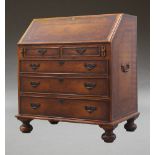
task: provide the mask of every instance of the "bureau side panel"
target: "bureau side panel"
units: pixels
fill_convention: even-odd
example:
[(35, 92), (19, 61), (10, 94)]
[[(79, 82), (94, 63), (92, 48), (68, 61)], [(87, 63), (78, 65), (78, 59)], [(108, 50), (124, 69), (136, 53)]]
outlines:
[(127, 15), (123, 15), (116, 33), (114, 37), (111, 45), (112, 59), (112, 63), (111, 67), (112, 73), (112, 103), (112, 120), (115, 120), (124, 117), (133, 113), (137, 112), (137, 69), (136, 60), (137, 40), (137, 18), (134, 16)]
[(20, 113), (20, 74), (19, 76), (20, 72), (20, 63), (21, 51), (21, 47), (17, 46), (17, 50), (18, 62), (18, 68), (17, 72), (18, 82), (18, 113)]

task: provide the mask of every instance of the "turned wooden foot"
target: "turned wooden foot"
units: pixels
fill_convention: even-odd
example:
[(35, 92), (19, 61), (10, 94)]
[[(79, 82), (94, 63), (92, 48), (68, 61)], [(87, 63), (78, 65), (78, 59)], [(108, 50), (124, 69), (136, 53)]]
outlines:
[(54, 125), (57, 124), (58, 124), (59, 121), (51, 120), (49, 120), (50, 123)]
[(127, 121), (127, 122), (124, 126), (124, 128), (127, 130), (125, 131), (129, 131), (132, 132), (136, 130), (137, 126), (134, 122), (137, 117), (133, 117), (135, 118), (132, 118), (128, 120)]
[(112, 143), (116, 138), (116, 136), (113, 132), (113, 130), (118, 126), (116, 125), (113, 126), (109, 125), (111, 126), (103, 125), (98, 125), (105, 130), (105, 134), (104, 132), (101, 137), (104, 141), (108, 143)]
[(21, 118), (23, 119), (18, 119), (23, 123), (20, 127), (20, 131), (24, 133), (30, 133), (31, 132), (33, 128), (31, 124), (29, 123), (33, 120), (31, 119), (27, 119)]

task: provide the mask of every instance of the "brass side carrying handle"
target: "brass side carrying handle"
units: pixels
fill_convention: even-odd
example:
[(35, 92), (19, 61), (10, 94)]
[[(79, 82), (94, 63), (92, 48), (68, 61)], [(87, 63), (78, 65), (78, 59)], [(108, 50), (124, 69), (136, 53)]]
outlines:
[(122, 64), (121, 67), (122, 72), (126, 73), (127, 72), (129, 71), (130, 65), (128, 64)]
[(31, 86), (35, 88), (39, 86), (40, 84), (40, 82), (36, 82), (32, 81), (31, 83), (30, 81)]
[(38, 109), (40, 106), (40, 104), (38, 103), (30, 103), (31, 108), (34, 109)]
[(85, 106), (85, 110), (89, 113), (92, 113), (98, 109), (94, 106)]
[(31, 70), (35, 70), (34, 71), (40, 67), (40, 64), (30, 64), (30, 67), (33, 69)]
[(39, 48), (38, 53), (43, 56), (43, 54), (44, 56), (47, 51), (46, 49), (45, 49), (40, 49)]
[(84, 52), (86, 51), (86, 48), (82, 47), (78, 48), (76, 48), (76, 52), (81, 55), (85, 53)]
[(96, 83), (89, 82), (85, 82), (87, 83), (84, 83), (84, 86), (88, 89), (93, 89), (96, 85)]
[(84, 65), (86, 69), (87, 68), (89, 70), (91, 70), (95, 68), (96, 66), (96, 64), (86, 64)]

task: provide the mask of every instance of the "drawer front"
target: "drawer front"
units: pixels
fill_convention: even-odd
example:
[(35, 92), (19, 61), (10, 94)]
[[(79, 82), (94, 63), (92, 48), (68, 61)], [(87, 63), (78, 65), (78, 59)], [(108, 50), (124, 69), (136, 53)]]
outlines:
[(23, 48), (23, 49), (22, 53), (23, 57), (30, 57), (33, 58), (31, 57), (35, 58), (48, 57), (59, 57), (59, 50), (60, 52), (59, 48), (53, 48), (55, 47), (51, 48)]
[(56, 99), (36, 97), (21, 97), (20, 110), (21, 114), (40, 115), (52, 116), (63, 117), (79, 118), (84, 119), (90, 119), (103, 120), (108, 121), (109, 115), (109, 103), (110, 102), (101, 100), (99, 101), (87, 100), (83, 100), (63, 99)]
[(93, 73), (104, 74), (108, 74), (108, 62), (107, 60), (101, 61), (82, 61), (62, 60), (58, 60), (48, 61), (50, 60), (44, 61), (35, 60), (31, 61), (21, 61), (20, 64), (21, 72), (36, 72), (53, 73)]
[(108, 79), (106, 78), (83, 78), (72, 78), (54, 77), (21, 77), (21, 84), (20, 84), (22, 93), (23, 92), (31, 92), (50, 93), (62, 93), (75, 94), (94, 95), (98, 95), (109, 96), (108, 81)]
[(101, 54), (101, 50), (100, 46), (93, 46), (91, 47), (63, 47), (62, 50), (62, 55), (65, 57), (67, 57), (70, 56), (68, 57), (73, 56), (100, 56)]

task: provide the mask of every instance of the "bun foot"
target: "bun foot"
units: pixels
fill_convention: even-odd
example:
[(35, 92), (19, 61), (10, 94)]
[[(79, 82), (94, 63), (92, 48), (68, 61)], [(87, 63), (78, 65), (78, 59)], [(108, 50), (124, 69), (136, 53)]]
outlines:
[(31, 119), (21, 118), (17, 118), (23, 123), (20, 127), (20, 131), (23, 133), (30, 133), (33, 129), (32, 125), (29, 123), (33, 120)]
[(127, 131), (132, 132), (136, 130), (137, 126), (134, 122), (135, 118), (130, 118), (132, 119), (127, 120), (127, 122), (124, 126), (124, 127), (126, 130)]
[(110, 126), (106, 125), (105, 126), (103, 125), (98, 125), (105, 130), (105, 134), (104, 132), (101, 137), (104, 141), (104, 142), (108, 143), (112, 143), (116, 138), (116, 136), (113, 132), (113, 130), (118, 126), (116, 125), (113, 126), (109, 125)]
[(108, 132), (109, 131), (105, 132), (106, 133), (102, 134), (101, 138), (107, 143), (111, 143), (116, 139), (116, 135), (112, 132), (110, 131)]
[(50, 120), (49, 121), (50, 123), (54, 125), (58, 124), (59, 122), (60, 121)]
[(20, 127), (20, 131), (24, 133), (30, 133), (33, 129), (33, 128), (31, 124), (27, 124), (23, 123)]

